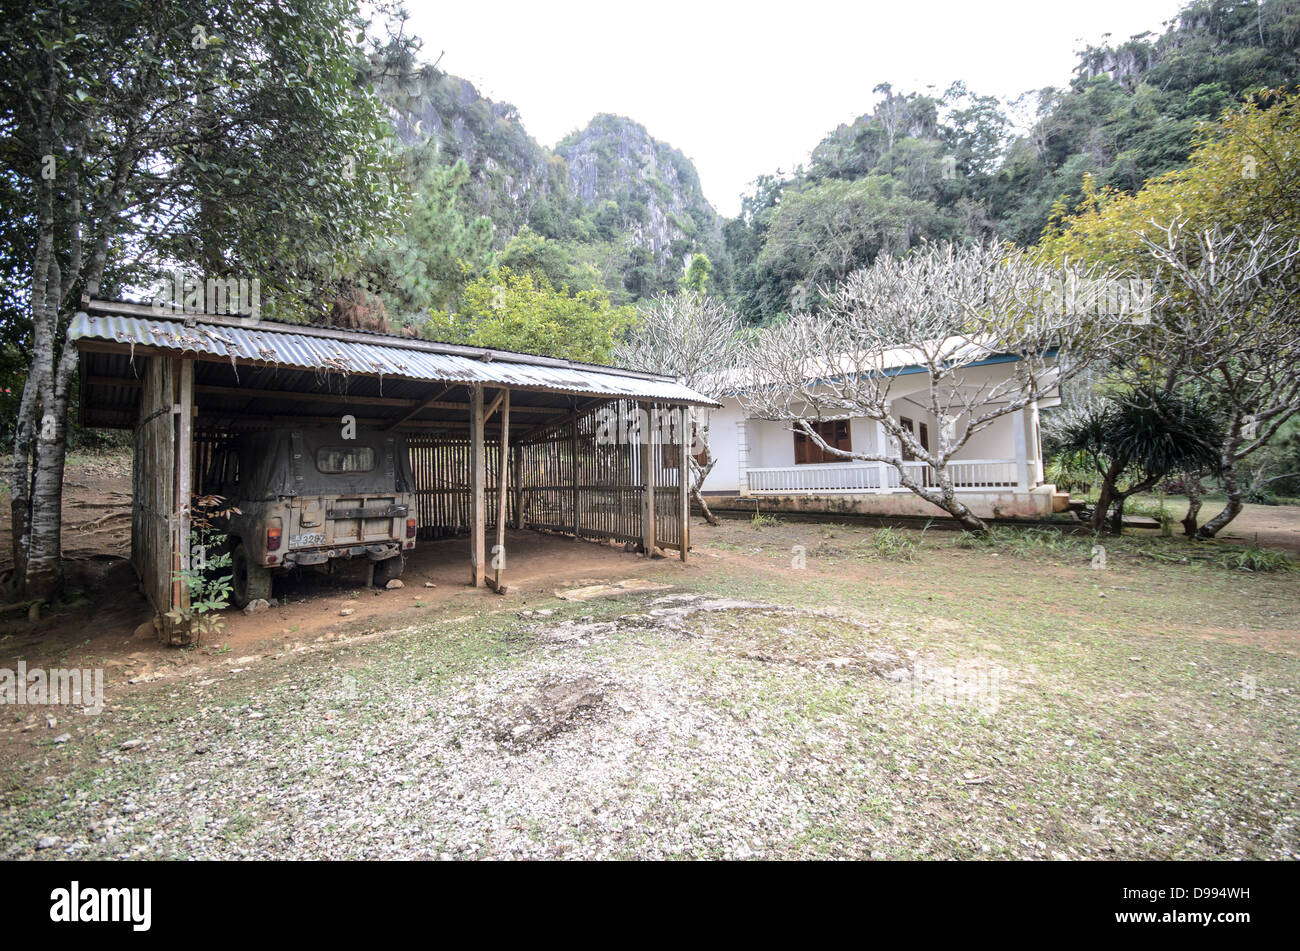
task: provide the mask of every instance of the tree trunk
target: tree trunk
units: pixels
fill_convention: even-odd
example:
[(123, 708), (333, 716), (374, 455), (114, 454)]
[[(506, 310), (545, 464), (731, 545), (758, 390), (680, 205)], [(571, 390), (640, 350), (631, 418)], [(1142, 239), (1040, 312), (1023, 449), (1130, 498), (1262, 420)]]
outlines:
[(25, 598), (53, 599), (59, 592), (63, 582), (61, 556), (61, 510), (66, 448), (66, 406), (54, 399), (46, 417), (52, 421), (53, 426), (43, 426), (38, 440), (34, 467), (24, 581)]
[(24, 392), (16, 425), (15, 441), (10, 478), (11, 508), (11, 550), (14, 568), (10, 584), (13, 600), (21, 600), (25, 585), (28, 524), (31, 488), (31, 475), (30, 456), (35, 417), (35, 398), (28, 399), (28, 387), (24, 387)]
[(1115, 459), (1103, 475), (1097, 504), (1092, 515), (1090, 526), (1094, 534), (1099, 534), (1105, 529), (1107, 514), (1114, 501), (1116, 493), (1115, 485), (1126, 465), (1126, 460)]
[(1123, 525), (1124, 507), (1127, 494), (1123, 494), (1116, 497), (1112, 507), (1110, 518), (1110, 534), (1118, 536), (1123, 534)]
[[(709, 525), (716, 526), (718, 522), (717, 517), (713, 514), (705, 501), (701, 491), (703, 483), (716, 464), (715, 460), (706, 444), (704, 450), (707, 461), (705, 465), (701, 467), (692, 457), (690, 464), (695, 476), (692, 481), (691, 495), (700, 506), (703, 517)], [(690, 451), (685, 443), (682, 446), (682, 451)]]
[(982, 535), (988, 533), (988, 527), (985, 522), (976, 516), (963, 504), (954, 500), (953, 507), (947, 509), (967, 531)]
[(1110, 518), (1110, 528), (1111, 534), (1122, 535), (1124, 509), (1127, 498), (1152, 488), (1164, 475), (1163, 473), (1155, 476), (1150, 476), (1142, 481), (1133, 485), (1122, 491), (1115, 491), (1112, 497), (1112, 510)]
[(34, 338), (41, 346), (35, 350), (20, 414), (31, 417), (21, 425), (15, 444), (13, 485), (16, 490), (11, 505), (15, 562), (13, 590), (14, 598), (50, 600), (59, 594), (63, 581), (61, 555), (61, 506), (66, 455), (67, 413), (70, 388), (77, 361), (76, 348), (67, 344), (59, 354), (53, 345), (60, 323), (57, 312), (37, 316)]
[(1191, 480), (1187, 486), (1186, 495), (1188, 499), (1188, 507), (1187, 512), (1182, 520), (1182, 524), (1185, 536), (1189, 538), (1195, 538), (1197, 533), (1199, 513), (1203, 504), (1203, 499), (1198, 480)]
[(900, 461), (896, 466), (900, 474), (900, 483), (913, 492), (945, 510), (967, 530), (973, 533), (983, 535), (988, 533), (988, 525), (957, 499), (946, 470), (936, 470), (939, 483), (938, 491), (927, 490), (920, 486), (907, 474)]
[(1199, 528), (1196, 537), (1203, 540), (1215, 537), (1217, 533), (1234, 519), (1243, 509), (1244, 490), (1237, 476), (1235, 466), (1231, 461), (1224, 464), (1221, 476), (1227, 496), (1227, 502), (1223, 510)]

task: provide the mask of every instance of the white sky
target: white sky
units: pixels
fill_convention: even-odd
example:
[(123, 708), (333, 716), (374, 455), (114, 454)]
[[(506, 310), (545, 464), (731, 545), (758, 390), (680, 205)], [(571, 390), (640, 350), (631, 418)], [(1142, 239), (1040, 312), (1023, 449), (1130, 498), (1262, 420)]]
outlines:
[(724, 216), (738, 214), (740, 195), (757, 175), (793, 168), (832, 128), (871, 109), (876, 85), (887, 80), (896, 91), (942, 91), (959, 78), (974, 92), (1012, 97), (1024, 91), (1069, 82), (1078, 50), (1109, 33), (1115, 44), (1147, 30), (1156, 32), (1179, 11), (1181, 0), (922, 0), (885, 2), (665, 0), (628, 4), (613, 0), (497, 0), (481, 4), (407, 0), (413, 31), (425, 41), (425, 55), (432, 60), (445, 50), (440, 67), (475, 83), (484, 96), (516, 105), (529, 134), (548, 147), (601, 111), (626, 116), (645, 125), (651, 135), (680, 149), (695, 162), (707, 197)]

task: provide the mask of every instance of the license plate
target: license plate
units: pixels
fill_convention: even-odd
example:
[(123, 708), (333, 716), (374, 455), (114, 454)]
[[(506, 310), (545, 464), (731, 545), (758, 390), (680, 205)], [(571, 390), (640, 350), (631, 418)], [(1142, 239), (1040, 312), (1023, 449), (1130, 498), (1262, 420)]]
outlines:
[(290, 547), (293, 548), (323, 545), (326, 537), (324, 533), (306, 533), (290, 536)]

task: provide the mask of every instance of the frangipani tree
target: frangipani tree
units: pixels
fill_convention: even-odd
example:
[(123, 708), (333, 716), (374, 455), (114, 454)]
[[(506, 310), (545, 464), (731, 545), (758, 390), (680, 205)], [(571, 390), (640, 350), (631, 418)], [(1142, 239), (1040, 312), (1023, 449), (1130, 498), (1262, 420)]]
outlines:
[[(893, 466), (900, 485), (951, 514), (969, 530), (984, 532), (987, 527), (956, 494), (949, 468), (956, 454), (984, 429), (1042, 399), (1111, 344), (1133, 333), (1133, 319), (1144, 320), (1142, 298), (1116, 292), (1098, 273), (1046, 265), (1032, 255), (1005, 245), (941, 245), (925, 246), (902, 258), (882, 258), (824, 295), (828, 302), (821, 313), (800, 313), (753, 338), (745, 347), (740, 399), (751, 416), (788, 421), (830, 457), (879, 462)], [(828, 444), (813, 424), (819, 421), (856, 417), (874, 420), (883, 428), (886, 443), (867, 450), (843, 450)], [(901, 419), (895, 402), (904, 388), (911, 399), (922, 404), (938, 424), (938, 439), (928, 446)], [(993, 360), (1010, 363), (1009, 372), (987, 373), (980, 368)], [(924, 385), (915, 388), (915, 373), (923, 374)], [(911, 457), (929, 468), (907, 465)]]
[[(1300, 240), (1271, 222), (1256, 228), (1194, 228), (1186, 219), (1176, 218), (1165, 226), (1154, 228), (1141, 238), (1159, 293), (1154, 319), (1126, 351), (1130, 369), (1137, 373), (1154, 366), (1166, 389), (1191, 388), (1216, 409), (1223, 423), (1216, 470), (1228, 497), (1224, 509), (1194, 532), (1197, 538), (1211, 538), (1241, 512), (1246, 489), (1239, 472), (1242, 461), (1266, 445), (1284, 424), (1300, 411), (1300, 310), (1295, 294), (1300, 276)], [(1191, 532), (1202, 500), (1192, 492), (1186, 526)]]
[[(738, 313), (722, 301), (695, 290), (684, 290), (674, 295), (656, 297), (640, 310), (638, 323), (615, 352), (616, 363), (630, 368), (672, 375), (697, 392), (715, 399), (734, 387), (745, 329)], [(710, 413), (697, 410), (690, 436), (692, 494), (709, 524), (717, 524), (702, 495), (701, 487), (716, 463), (709, 446)]]
[(1300, 233), (1300, 91), (1276, 89), (1256, 91), (1240, 106), (1199, 130), (1197, 145), (1186, 166), (1149, 181), (1135, 194), (1097, 187), (1085, 179), (1083, 200), (1070, 216), (1059, 219), (1044, 235), (1040, 251), (1051, 258), (1096, 262), (1156, 281), (1161, 292), (1158, 309), (1145, 333), (1110, 356), (1122, 383), (1189, 391), (1225, 416), (1220, 456), (1227, 506), (1204, 526), (1197, 526), (1202, 497), (1196, 477), (1183, 480), (1190, 502), (1183, 528), (1193, 537), (1211, 538), (1239, 513), (1245, 491), (1240, 472), (1298, 409), (1296, 339), (1300, 326), (1293, 302), (1300, 290), (1295, 259), (1286, 244)]

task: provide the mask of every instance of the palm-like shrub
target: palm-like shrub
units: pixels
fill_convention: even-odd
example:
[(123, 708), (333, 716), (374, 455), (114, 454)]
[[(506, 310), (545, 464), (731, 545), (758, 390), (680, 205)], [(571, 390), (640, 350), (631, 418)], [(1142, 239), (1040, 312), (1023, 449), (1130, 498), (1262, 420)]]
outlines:
[(1147, 490), (1172, 473), (1215, 468), (1222, 437), (1221, 424), (1202, 402), (1162, 390), (1132, 390), (1074, 418), (1061, 428), (1058, 439), (1061, 451), (1084, 455), (1100, 477), (1100, 495), (1091, 520), (1094, 531), (1103, 530), (1109, 512), (1111, 531), (1118, 534), (1122, 525), (1124, 501), (1132, 495)]

